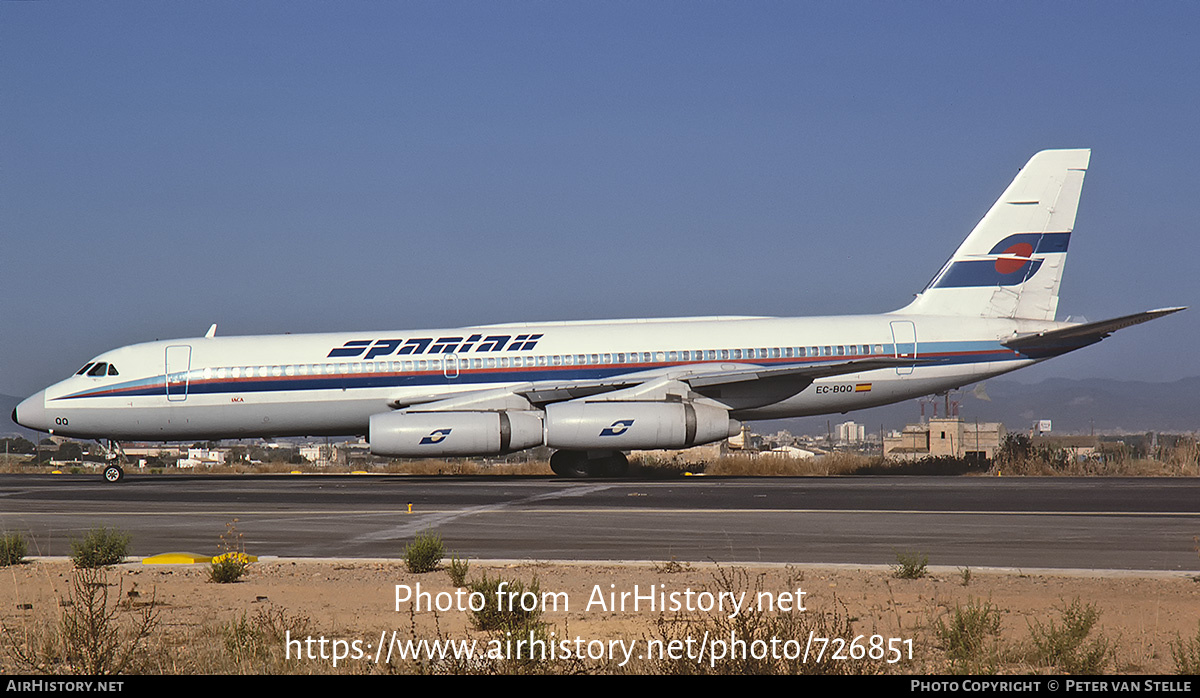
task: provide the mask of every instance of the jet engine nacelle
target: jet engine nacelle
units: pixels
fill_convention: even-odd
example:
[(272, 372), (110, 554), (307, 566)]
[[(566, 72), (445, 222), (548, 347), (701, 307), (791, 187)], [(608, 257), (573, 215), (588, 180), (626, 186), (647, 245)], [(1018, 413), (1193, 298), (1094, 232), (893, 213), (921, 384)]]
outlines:
[(370, 417), (369, 440), (371, 451), (379, 455), (399, 457), (497, 455), (541, 445), (543, 441), (543, 429), (541, 417), (536, 413), (516, 411), (474, 412), (448, 412), (396, 412), (376, 414)]
[(546, 408), (546, 445), (556, 448), (579, 450), (611, 450), (683, 448), (720, 440), (737, 433), (741, 426), (729, 418), (727, 410), (709, 405), (683, 401), (677, 402), (602, 401), (590, 402), (572, 402), (550, 404)]

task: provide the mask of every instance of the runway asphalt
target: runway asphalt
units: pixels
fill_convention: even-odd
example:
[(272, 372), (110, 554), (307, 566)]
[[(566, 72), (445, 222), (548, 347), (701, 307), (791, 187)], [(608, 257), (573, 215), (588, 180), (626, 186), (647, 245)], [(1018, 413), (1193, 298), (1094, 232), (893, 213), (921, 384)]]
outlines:
[(213, 554), (228, 522), (236, 518), (249, 552), (263, 556), (398, 558), (415, 533), (435, 530), (456, 555), (485, 559), (690, 561), (891, 564), (902, 551), (928, 555), (930, 564), (981, 567), (1159, 570), (1200, 570), (1200, 480), (1193, 478), (988, 478), (973, 477), (697, 478), (667, 481), (567, 480), (534, 477), (290, 476), (130, 476), (114, 486), (93, 475), (8, 475), (0, 475), (0, 529), (26, 533), (32, 555), (69, 555), (71, 539), (98, 525), (120, 528), (133, 534), (132, 555), (146, 556), (171, 550)]

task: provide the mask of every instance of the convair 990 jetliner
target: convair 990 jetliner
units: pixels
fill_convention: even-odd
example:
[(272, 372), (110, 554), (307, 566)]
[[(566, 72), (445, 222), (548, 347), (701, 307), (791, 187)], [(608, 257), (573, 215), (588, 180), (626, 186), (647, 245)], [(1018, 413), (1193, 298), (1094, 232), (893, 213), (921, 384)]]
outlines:
[[(1184, 309), (1166, 308), (1087, 324), (1055, 322), (1060, 283), (1090, 151), (1080, 149), (1037, 152), (924, 290), (905, 308), (879, 315), (796, 318), (728, 317), (507, 324), (448, 329), (272, 336), (215, 337), (215, 324), (205, 337), (143, 343), (115, 349), (93, 358), (73, 375), (25, 400), (14, 410), (13, 420), (26, 427), (72, 437), (166, 441), (258, 437), (366, 434), (375, 454), (406, 457), (504, 454), (541, 445), (554, 447), (551, 467), (559, 475), (617, 475), (626, 470), (625, 450), (672, 449), (718, 441), (736, 432), (736, 421), (840, 413), (945, 391), (1021, 368), (1100, 341), (1116, 330)], [(115, 463), (105, 470), (107, 480), (120, 480), (123, 471)]]

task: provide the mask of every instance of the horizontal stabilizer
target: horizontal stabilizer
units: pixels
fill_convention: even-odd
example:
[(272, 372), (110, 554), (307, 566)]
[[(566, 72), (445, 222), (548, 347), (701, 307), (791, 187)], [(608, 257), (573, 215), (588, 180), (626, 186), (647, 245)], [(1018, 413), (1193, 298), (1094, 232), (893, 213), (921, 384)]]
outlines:
[(1147, 311), (1112, 319), (1082, 324), (1060, 329), (1024, 335), (1005, 341), (1003, 345), (1030, 357), (1037, 358), (1055, 356), (1096, 343), (1109, 336), (1115, 331), (1184, 310), (1186, 307), (1173, 307)]

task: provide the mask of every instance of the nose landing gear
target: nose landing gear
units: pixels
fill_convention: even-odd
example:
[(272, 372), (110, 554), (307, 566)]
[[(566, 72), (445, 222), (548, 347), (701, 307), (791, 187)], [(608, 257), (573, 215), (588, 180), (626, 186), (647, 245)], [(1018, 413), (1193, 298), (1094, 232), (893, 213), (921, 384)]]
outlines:
[(127, 459), (118, 441), (110, 439), (106, 440), (97, 440), (105, 452), (106, 461), (113, 461), (107, 463), (103, 469), (103, 477), (106, 482), (113, 483), (120, 482), (124, 476), (124, 470), (122, 465), (126, 464)]

